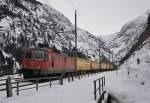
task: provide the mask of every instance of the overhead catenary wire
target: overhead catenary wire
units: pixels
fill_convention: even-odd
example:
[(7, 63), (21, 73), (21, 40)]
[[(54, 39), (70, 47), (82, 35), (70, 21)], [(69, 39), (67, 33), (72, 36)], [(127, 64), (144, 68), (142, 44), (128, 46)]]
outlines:
[(74, 10), (77, 10), (73, 2), (71, 1), (73, 0), (67, 0), (71, 5)]
[(85, 19), (81, 16), (79, 9), (77, 9), (73, 2), (71, 1), (73, 0), (67, 0), (70, 4), (74, 10), (77, 10), (77, 13), (80, 19), (87, 29), (88, 29), (93, 33), (94, 33), (90, 26), (86, 23)]

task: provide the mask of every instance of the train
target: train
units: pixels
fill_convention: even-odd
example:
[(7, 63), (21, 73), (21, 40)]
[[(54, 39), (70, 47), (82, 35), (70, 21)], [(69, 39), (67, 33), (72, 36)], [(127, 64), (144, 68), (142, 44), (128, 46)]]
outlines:
[(99, 71), (114, 70), (114, 64), (108, 60), (107, 59), (103, 59), (99, 61), (92, 61), (88, 59), (77, 57), (72, 56), (68, 56), (66, 53), (58, 52), (55, 51), (51, 49), (37, 48), (26, 48), (24, 52), (24, 56), (22, 62), (22, 70), (24, 78), (31, 78), (42, 77), (58, 75), (63, 74), (77, 74), (82, 72), (86, 73)]

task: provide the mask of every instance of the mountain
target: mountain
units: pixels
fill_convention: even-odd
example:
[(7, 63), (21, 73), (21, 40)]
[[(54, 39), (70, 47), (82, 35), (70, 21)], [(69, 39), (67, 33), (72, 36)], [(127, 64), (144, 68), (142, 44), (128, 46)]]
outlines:
[[(150, 51), (149, 47), (150, 39), (149, 40), (150, 34), (150, 17), (149, 13), (145, 13), (145, 14), (140, 16), (124, 25), (120, 31), (113, 36), (114, 37), (110, 39), (112, 40), (106, 40), (110, 42), (107, 42), (106, 44), (111, 50), (113, 53), (115, 57), (119, 62), (120, 60), (120, 64), (122, 64), (127, 61), (134, 56), (137, 57), (133, 59), (135, 59), (136, 62), (137, 59), (138, 58), (144, 61), (146, 60), (146, 61), (148, 60), (143, 58), (149, 53), (145, 53)], [(136, 53), (140, 53), (139, 57), (134, 55), (139, 55)], [(144, 53), (141, 55), (140, 51)], [(146, 57), (149, 58), (149, 56)], [(141, 57), (142, 56), (144, 57)]]
[[(74, 25), (61, 13), (49, 6), (41, 3), (35, 0), (0, 0), (0, 58), (0, 64), (3, 65), (9, 64), (6, 58), (12, 58), (14, 61), (21, 62), (23, 51), (24, 48), (35, 47), (44, 47), (56, 49), (60, 51), (67, 52), (68, 54), (72, 53), (73, 55), (75, 37), (74, 34)], [(89, 56), (93, 59), (97, 59), (98, 57), (98, 47), (99, 49), (98, 42), (98, 38), (87, 31), (82, 29), (78, 27), (77, 31), (78, 35), (78, 52), (80, 56), (84, 57), (88, 55)], [(109, 50), (107, 49), (102, 49), (105, 48), (104, 42), (100, 39), (101, 47), (101, 54), (102, 56), (107, 55)]]

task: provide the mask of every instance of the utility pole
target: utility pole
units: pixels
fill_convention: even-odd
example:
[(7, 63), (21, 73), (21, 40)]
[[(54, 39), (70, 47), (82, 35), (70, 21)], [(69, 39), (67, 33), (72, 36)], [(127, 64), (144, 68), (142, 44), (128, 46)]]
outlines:
[(77, 71), (77, 11), (75, 9), (75, 68)]
[(115, 56), (116, 64), (117, 66), (117, 56)]
[(111, 54), (109, 52), (108, 56), (109, 54), (109, 59), (111, 62), (111, 57), (110, 56)]
[(100, 39), (98, 39), (99, 43), (99, 70), (101, 68), (100, 61)]
[(112, 62), (114, 62), (113, 59), (114, 58), (113, 55), (113, 51), (112, 54)]

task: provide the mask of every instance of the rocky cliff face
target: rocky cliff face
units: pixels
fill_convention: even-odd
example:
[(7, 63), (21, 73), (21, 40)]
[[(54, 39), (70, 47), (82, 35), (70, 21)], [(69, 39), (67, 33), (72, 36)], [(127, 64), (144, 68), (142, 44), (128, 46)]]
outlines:
[[(119, 59), (120, 63), (121, 64), (122, 64), (126, 61), (132, 57), (139, 51), (144, 49), (144, 52), (146, 49), (148, 53), (149, 52), (148, 45), (149, 45), (150, 29), (150, 17), (149, 13), (145, 13), (144, 15), (140, 16), (134, 20), (129, 22), (123, 26), (121, 30), (119, 31), (121, 32), (116, 33), (113, 39), (112, 38), (108, 44), (107, 42), (107, 46), (109, 46), (113, 52), (115, 56), (115, 58)], [(146, 53), (145, 55), (147, 55)]]
[[(39, 47), (54, 48), (58, 50), (73, 54), (74, 46), (74, 42), (75, 38), (74, 33), (74, 25), (61, 13), (57, 11), (51, 7), (47, 5), (45, 5), (35, 0), (0, 0), (0, 52), (1, 58), (0, 63), (3, 64), (7, 64), (6, 57), (10, 57), (17, 61), (21, 61), (22, 54), (22, 50), (25, 48), (32, 47)], [(78, 51), (81, 55), (82, 56), (87, 56), (87, 54), (92, 58), (98, 58), (98, 38), (93, 35), (87, 31), (82, 29), (78, 28)], [(108, 50), (102, 48), (105, 47), (103, 40), (102, 42), (101, 40), (101, 55), (107, 55)]]

